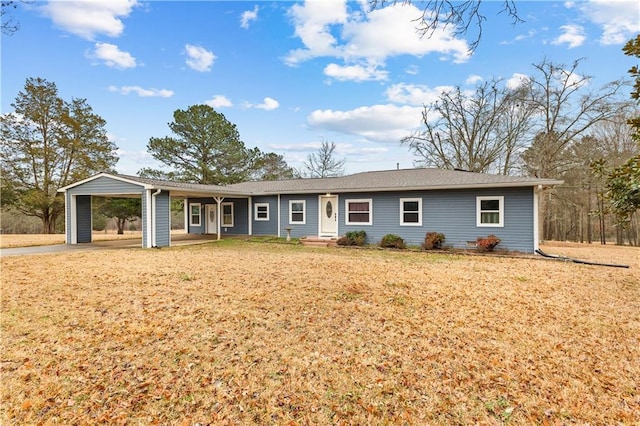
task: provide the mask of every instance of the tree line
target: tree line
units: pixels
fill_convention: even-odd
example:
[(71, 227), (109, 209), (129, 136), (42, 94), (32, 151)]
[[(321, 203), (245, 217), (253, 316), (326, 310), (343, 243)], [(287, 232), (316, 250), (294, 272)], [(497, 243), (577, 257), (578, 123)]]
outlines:
[[(545, 191), (541, 197), (543, 239), (605, 242), (613, 238), (619, 243), (639, 244), (640, 172), (640, 121), (638, 105), (640, 101), (640, 76), (637, 65), (629, 70), (633, 85), (630, 100), (623, 94), (628, 82), (617, 80), (598, 88), (591, 88), (591, 78), (580, 72), (581, 59), (566, 65), (545, 59), (533, 65), (532, 73), (515, 82), (498, 79), (479, 82), (471, 92), (458, 87), (442, 93), (435, 102), (424, 105), (422, 119), (424, 127), (400, 141), (416, 156), (416, 165), (465, 170), (476, 172), (561, 179), (564, 184)], [(66, 101), (58, 97), (56, 84), (40, 78), (29, 78), (12, 105), (14, 112), (0, 116), (0, 131), (2, 136), (0, 194), (3, 210), (10, 208), (41, 220), (44, 233), (54, 232), (57, 220), (63, 215), (64, 202), (56, 191), (60, 188), (101, 171), (114, 171), (117, 160), (116, 147), (106, 136), (105, 122), (81, 97)], [(194, 105), (184, 110), (176, 110), (169, 126), (173, 136), (150, 138), (146, 148), (166, 169), (143, 168), (137, 173), (144, 177), (208, 184), (229, 184), (244, 181), (336, 176), (344, 173), (345, 158), (337, 158), (336, 143), (323, 141), (317, 152), (309, 154), (301, 169), (290, 168), (282, 155), (247, 147), (241, 139), (237, 127), (208, 105)], [(119, 231), (131, 214), (134, 201), (102, 203), (105, 214), (118, 218)], [(470, 19), (482, 18), (478, 2), (463, 2), (450, 11), (468, 23)], [(623, 54), (640, 58), (640, 38), (639, 34), (624, 46)], [(517, 19), (515, 3), (505, 0), (504, 9)], [(430, 6), (449, 7), (447, 2), (431, 1)], [(447, 21), (438, 21), (436, 15), (433, 25), (453, 25)], [(3, 13), (15, 2), (3, 3)], [(385, 2), (371, 1), (373, 8)]]

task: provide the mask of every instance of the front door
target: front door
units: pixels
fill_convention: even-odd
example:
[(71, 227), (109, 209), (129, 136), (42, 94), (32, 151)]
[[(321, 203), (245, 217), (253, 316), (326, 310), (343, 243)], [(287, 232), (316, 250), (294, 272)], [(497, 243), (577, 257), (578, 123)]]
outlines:
[(206, 224), (206, 233), (211, 234), (217, 234), (217, 205), (213, 204), (205, 204)]
[(338, 213), (337, 196), (320, 196), (320, 203), (321, 208), (320, 215), (320, 236), (337, 236), (337, 219)]

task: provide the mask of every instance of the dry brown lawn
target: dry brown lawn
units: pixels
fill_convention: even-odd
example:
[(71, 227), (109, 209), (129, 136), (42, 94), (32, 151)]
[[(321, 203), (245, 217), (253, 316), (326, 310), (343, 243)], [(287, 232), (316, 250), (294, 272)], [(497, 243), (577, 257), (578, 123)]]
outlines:
[[(0, 234), (0, 248), (9, 248), (63, 244), (65, 243), (65, 234)], [(113, 232), (106, 233), (102, 232), (94, 232), (92, 235), (92, 241), (101, 241), (121, 239), (132, 239), (141, 238), (141, 232), (125, 231), (125, 234), (119, 235)]]
[(640, 425), (640, 249), (630, 247), (562, 245), (544, 247), (549, 252), (601, 261), (631, 264), (630, 270), (537, 259), (346, 249), (315, 249), (286, 245), (227, 240), (195, 246), (156, 250), (130, 249), (2, 258), (1, 345), (1, 424), (187, 424), (543, 424)]

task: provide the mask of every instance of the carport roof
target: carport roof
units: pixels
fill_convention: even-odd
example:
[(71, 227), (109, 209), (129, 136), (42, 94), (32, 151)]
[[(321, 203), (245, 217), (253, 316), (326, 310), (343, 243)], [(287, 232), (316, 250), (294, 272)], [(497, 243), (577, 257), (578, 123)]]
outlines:
[(84, 184), (91, 181), (104, 177), (140, 186), (145, 189), (155, 190), (159, 189), (164, 190), (171, 191), (172, 195), (181, 196), (199, 196), (203, 195), (208, 196), (214, 195), (235, 196), (246, 196), (248, 195), (234, 188), (217, 185), (209, 185), (180, 182), (146, 178), (136, 176), (108, 173), (101, 173), (59, 189), (59, 193)]

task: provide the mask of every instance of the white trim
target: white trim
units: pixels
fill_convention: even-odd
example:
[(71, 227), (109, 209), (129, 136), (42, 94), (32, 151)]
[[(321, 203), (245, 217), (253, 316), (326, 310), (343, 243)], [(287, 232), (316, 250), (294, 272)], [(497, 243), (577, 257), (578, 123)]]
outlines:
[(58, 192), (63, 192), (67, 190), (83, 184), (97, 179), (102, 177), (106, 177), (123, 182), (143, 187), (145, 189), (151, 189), (155, 187), (152, 185), (141, 183), (141, 182), (114, 175), (107, 173), (100, 173), (96, 175), (82, 180), (66, 186), (62, 188), (58, 189)]
[[(203, 224), (202, 217), (202, 207), (201, 203), (188, 203), (189, 207), (188, 210), (188, 214), (189, 226), (192, 227), (202, 227), (202, 222)], [(192, 213), (192, 206), (197, 206), (198, 208), (199, 213), (198, 215), (199, 219), (199, 223), (195, 224), (192, 219), (193, 219), (194, 215)]]
[[(504, 227), (504, 212), (505, 208), (504, 201), (504, 196), (476, 196), (476, 227)], [(481, 216), (482, 212), (481, 207), (481, 202), (487, 200), (499, 200), (499, 210), (497, 211), (499, 215), (499, 223), (481, 223)], [(490, 210), (485, 212), (496, 212), (492, 210)]]
[[(251, 212), (250, 212), (252, 204), (252, 198), (251, 195), (248, 199), (247, 209), (248, 229), (248, 235), (252, 235), (252, 228), (253, 222), (251, 218)], [(269, 208), (267, 208), (267, 217), (269, 217)]]
[[(422, 226), (422, 198), (400, 198), (399, 205), (400, 203), (400, 226)], [(416, 213), (412, 211), (405, 212), (404, 207), (405, 202), (418, 202), (418, 222), (404, 222), (404, 213)]]
[[(289, 224), (292, 225), (306, 225), (307, 212), (306, 205), (306, 200), (289, 200)], [(303, 220), (301, 221), (293, 221), (292, 213), (293, 215), (292, 204), (294, 204), (295, 203), (300, 203), (302, 204), (302, 208)], [(301, 213), (297, 211), (296, 211), (296, 213)]]
[[(146, 230), (146, 241), (143, 237), (142, 248), (152, 248), (152, 237), (151, 233), (153, 232), (152, 215), (152, 206), (151, 208), (152, 200), (152, 196), (151, 189), (147, 189), (144, 193), (146, 209), (145, 213), (145, 220), (143, 225)], [(143, 234), (144, 237), (144, 231)]]
[(533, 237), (534, 253), (539, 247), (539, 197), (538, 192), (534, 186), (533, 191)]
[[(271, 204), (262, 202), (260, 203), (255, 203), (254, 206), (254, 220), (257, 221), (269, 221), (270, 219), (270, 205)], [(258, 217), (258, 209), (261, 207), (266, 207), (266, 218), (262, 218)]]
[[(222, 228), (234, 227), (234, 203), (232, 202), (222, 202), (221, 204), (222, 216), (220, 219), (222, 223), (221, 224)], [(224, 207), (226, 206), (230, 206), (231, 208), (231, 223), (229, 224), (225, 224), (224, 221)]]
[(280, 195), (279, 193), (277, 196), (277, 230), (278, 228), (277, 235), (279, 237), (281, 237), (281, 217), (280, 213), (281, 209), (280, 204), (281, 200)]
[(185, 233), (189, 233), (189, 216), (188, 199), (184, 197), (183, 201), (183, 205), (184, 225), (184, 229)]
[[(373, 201), (370, 197), (369, 199), (345, 199), (345, 225), (373, 225)], [(349, 219), (349, 214), (350, 212), (349, 207), (349, 203), (369, 203), (369, 222), (351, 222)], [(352, 213), (357, 213), (356, 211)]]
[(70, 236), (70, 242), (67, 244), (77, 244), (77, 195), (72, 195), (70, 200), (71, 204), (70, 209), (71, 220), (70, 233), (69, 238)]

